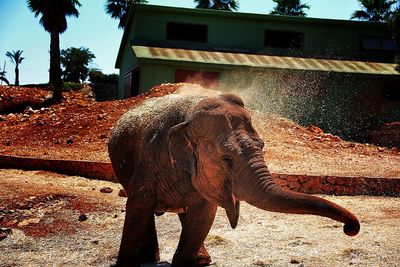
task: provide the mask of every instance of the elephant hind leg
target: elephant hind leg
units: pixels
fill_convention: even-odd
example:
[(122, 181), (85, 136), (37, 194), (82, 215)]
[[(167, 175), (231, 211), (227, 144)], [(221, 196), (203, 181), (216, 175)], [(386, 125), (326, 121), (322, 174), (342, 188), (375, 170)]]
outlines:
[(146, 201), (139, 201), (131, 197), (128, 197), (126, 208), (126, 213), (123, 231), (120, 248), (117, 261), (116, 266), (140, 267), (141, 263), (141, 245), (145, 239), (145, 235), (149, 225), (154, 218), (153, 208), (152, 203), (146, 203)]
[(155, 224), (154, 216), (152, 216), (148, 223), (141, 245), (140, 259), (141, 263), (154, 263), (160, 261), (159, 249)]

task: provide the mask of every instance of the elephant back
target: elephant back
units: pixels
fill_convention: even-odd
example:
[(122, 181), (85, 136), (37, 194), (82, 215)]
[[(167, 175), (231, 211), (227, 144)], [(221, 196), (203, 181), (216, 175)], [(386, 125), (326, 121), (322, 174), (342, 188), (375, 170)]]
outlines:
[(123, 185), (132, 175), (135, 169), (142, 161), (154, 158), (154, 151), (157, 150), (161, 153), (166, 149), (167, 134), (170, 128), (180, 123), (186, 119), (189, 110), (205, 97), (197, 96), (187, 96), (175, 94), (171, 94), (166, 96), (148, 99), (141, 104), (134, 107), (122, 115), (112, 130), (108, 145), (109, 155), (115, 172), (119, 180)]

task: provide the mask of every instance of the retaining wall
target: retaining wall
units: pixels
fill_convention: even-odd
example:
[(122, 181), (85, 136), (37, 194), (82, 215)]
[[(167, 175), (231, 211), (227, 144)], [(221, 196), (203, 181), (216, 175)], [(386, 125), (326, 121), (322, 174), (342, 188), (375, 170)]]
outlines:
[[(400, 178), (359, 177), (352, 177), (305, 175), (289, 174), (271, 173), (275, 183), (285, 188), (299, 192), (317, 194), (354, 195), (400, 196)], [(107, 162), (76, 161), (70, 160), (40, 159), (0, 155), (0, 168), (10, 168), (30, 170), (46, 170), (71, 175), (77, 175), (101, 180), (116, 181), (111, 163)]]

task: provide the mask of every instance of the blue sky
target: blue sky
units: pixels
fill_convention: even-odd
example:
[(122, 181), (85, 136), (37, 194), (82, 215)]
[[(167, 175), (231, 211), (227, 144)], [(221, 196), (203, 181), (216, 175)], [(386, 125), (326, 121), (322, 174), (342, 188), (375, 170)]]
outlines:
[[(25, 59), (20, 66), (20, 84), (37, 83), (48, 83), (49, 55), (50, 36), (39, 23), (39, 18), (35, 18), (28, 8), (25, 0), (0, 0), (0, 69), (3, 70), (4, 62), (6, 62), (7, 79), (14, 84), (14, 66), (5, 55), (7, 51), (18, 50), (24, 50), (22, 55)], [(80, 0), (82, 5), (79, 9), (80, 14), (79, 18), (68, 17), (68, 30), (60, 36), (60, 49), (71, 47), (87, 47), (94, 53), (96, 57), (90, 67), (101, 69), (105, 73), (119, 73), (114, 67), (115, 61), (123, 31), (118, 29), (118, 21), (112, 19), (104, 11), (105, 0)], [(349, 19), (352, 13), (360, 7), (357, 0), (309, 0), (302, 3), (307, 3), (312, 7), (307, 11), (308, 17), (340, 19)], [(240, 0), (239, 12), (250, 13), (268, 14), (275, 5), (271, 0)], [(149, 4), (193, 8), (195, 5), (192, 0), (149, 0)]]

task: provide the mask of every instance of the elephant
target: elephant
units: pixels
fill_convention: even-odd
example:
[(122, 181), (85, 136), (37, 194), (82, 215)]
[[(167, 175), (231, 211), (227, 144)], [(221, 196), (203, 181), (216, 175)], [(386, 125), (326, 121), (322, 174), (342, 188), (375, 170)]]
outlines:
[(358, 220), (349, 210), (322, 198), (285, 189), (274, 183), (264, 159), (264, 143), (252, 125), (250, 113), (245, 107), (242, 99), (237, 94), (222, 94), (210, 97), (173, 94), (150, 99), (123, 114), (111, 131), (108, 146), (110, 159), (117, 178), (127, 193), (126, 214), (117, 262), (117, 266), (139, 266), (144, 262), (155, 262), (159, 260), (158, 244), (155, 226), (155, 214), (161, 214), (165, 212), (178, 212), (182, 227), (179, 243), (172, 260), (172, 267), (202, 266), (210, 263), (211, 259), (203, 243), (213, 223), (218, 205), (225, 210), (231, 227), (235, 228), (238, 224), (240, 200), (266, 211), (295, 214), (309, 214), (327, 217), (344, 223), (343, 232), (351, 237), (359, 233), (360, 225)]

